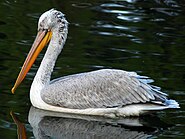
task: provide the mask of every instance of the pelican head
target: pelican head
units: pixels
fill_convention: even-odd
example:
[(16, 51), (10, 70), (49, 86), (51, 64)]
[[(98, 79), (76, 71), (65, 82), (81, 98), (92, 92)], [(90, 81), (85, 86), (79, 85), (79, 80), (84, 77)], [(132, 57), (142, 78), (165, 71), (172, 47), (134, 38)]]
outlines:
[(65, 18), (63, 13), (54, 9), (52, 9), (48, 11), (44, 13), (43, 13), (39, 19), (38, 26), (38, 32), (34, 42), (25, 61), (19, 74), (15, 84), (11, 91), (14, 93), (16, 89), (20, 84), (23, 80), (33, 64), (37, 57), (41, 51), (48, 43), (51, 39), (59, 38), (57, 39), (59, 45), (53, 45), (57, 47), (58, 46), (62, 48), (62, 43), (64, 43), (67, 37), (67, 29), (68, 23), (66, 19)]
[(40, 16), (38, 24), (38, 31), (41, 30), (53, 30), (57, 28), (58, 30), (59, 26), (61, 28), (65, 26), (66, 24), (66, 20), (63, 13), (59, 11), (52, 9), (48, 11), (47, 11)]

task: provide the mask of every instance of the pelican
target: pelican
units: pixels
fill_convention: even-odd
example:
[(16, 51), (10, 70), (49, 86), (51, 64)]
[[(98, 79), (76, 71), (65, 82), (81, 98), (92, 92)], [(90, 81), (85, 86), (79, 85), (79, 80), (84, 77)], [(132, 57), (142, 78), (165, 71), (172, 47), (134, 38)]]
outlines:
[(113, 117), (138, 116), (149, 112), (167, 109), (170, 108), (179, 108), (179, 104), (174, 100), (168, 99), (166, 93), (161, 92), (159, 87), (150, 85), (151, 79), (145, 76), (141, 76), (134, 72), (128, 72), (123, 70), (113, 69), (104, 69), (82, 73), (61, 77), (50, 81), (51, 75), (56, 61), (66, 41), (68, 32), (68, 23), (63, 13), (54, 9), (52, 9), (42, 14), (38, 23), (38, 33), (19, 74), (14, 86), (12, 89), (12, 94), (23, 80), (37, 57), (43, 48), (49, 43), (47, 50), (32, 83), (30, 91), (30, 99), (33, 106), (40, 109), (58, 112), (78, 114), (89, 115), (93, 115)]

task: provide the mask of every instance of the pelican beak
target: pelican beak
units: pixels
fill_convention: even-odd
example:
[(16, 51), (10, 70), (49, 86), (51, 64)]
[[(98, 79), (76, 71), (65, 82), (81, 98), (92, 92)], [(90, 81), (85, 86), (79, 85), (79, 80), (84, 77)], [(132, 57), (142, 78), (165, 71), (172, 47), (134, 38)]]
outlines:
[(24, 63), (21, 70), (15, 83), (13, 88), (12, 89), (11, 91), (14, 95), (14, 93), (16, 89), (20, 84), (23, 80), (33, 64), (39, 54), (44, 47), (50, 40), (52, 35), (52, 32), (47, 30), (39, 30), (35, 40)]

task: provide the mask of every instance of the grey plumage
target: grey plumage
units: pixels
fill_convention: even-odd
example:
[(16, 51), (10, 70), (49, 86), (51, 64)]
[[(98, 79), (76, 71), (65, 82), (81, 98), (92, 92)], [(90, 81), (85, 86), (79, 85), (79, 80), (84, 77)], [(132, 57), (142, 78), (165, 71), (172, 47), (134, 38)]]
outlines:
[(122, 70), (106, 69), (101, 70), (78, 74), (64, 77), (53, 80), (49, 85), (42, 90), (41, 95), (42, 99), (48, 104), (58, 106), (75, 109), (96, 108), (105, 108), (118, 107), (122, 107), (126, 105), (141, 103), (152, 103), (161, 102), (161, 105), (165, 105), (166, 98), (167, 94), (163, 93), (156, 89), (160, 88), (153, 87), (148, 84), (149, 78), (147, 77), (137, 75), (135, 72), (127, 72)]

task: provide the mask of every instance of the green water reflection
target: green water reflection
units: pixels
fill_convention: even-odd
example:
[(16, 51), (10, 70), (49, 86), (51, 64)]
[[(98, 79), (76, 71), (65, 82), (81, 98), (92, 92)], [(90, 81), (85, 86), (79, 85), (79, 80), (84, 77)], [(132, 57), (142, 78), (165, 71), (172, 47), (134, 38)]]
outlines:
[(12, 110), (16, 112), (20, 120), (26, 124), (28, 138), (33, 136), (32, 129), (28, 121), (28, 113), (31, 105), (29, 99), (29, 91), (30, 85), (39, 65), (40, 61), (43, 58), (44, 50), (39, 57), (31, 70), (22, 84), (18, 89), (15, 95), (12, 95), (10, 91), (18, 74), (26, 55), (30, 48), (36, 34), (37, 26), (37, 21), (41, 13), (53, 7), (65, 13), (68, 21), (70, 22), (68, 39), (64, 49), (56, 64), (52, 78), (59, 77), (65, 75), (104, 68), (113, 68), (122, 69), (130, 71), (135, 71), (142, 75), (146, 75), (152, 77), (155, 81), (155, 85), (162, 87), (163, 91), (168, 93), (170, 97), (177, 100), (181, 104), (181, 109), (176, 111), (171, 111), (161, 112), (158, 116), (165, 122), (175, 125), (171, 128), (153, 136), (159, 138), (167, 138), (172, 137), (177, 138), (181, 138), (185, 137), (185, 107), (184, 109), (185, 101), (185, 61), (185, 39), (184, 41), (185, 33), (185, 2), (176, 0), (167, 1), (145, 1), (129, 0), (121, 1), (117, 0), (103, 1), (98, 0), (86, 1), (81, 0), (75, 1), (61, 1), (57, 0), (49, 1), (35, 1), (37, 0), (27, 1), (23, 0), (15, 1), (2, 0), (0, 3), (0, 93), (0, 107), (1, 111), (0, 118), (0, 138), (16, 138), (16, 126), (8, 113)]

